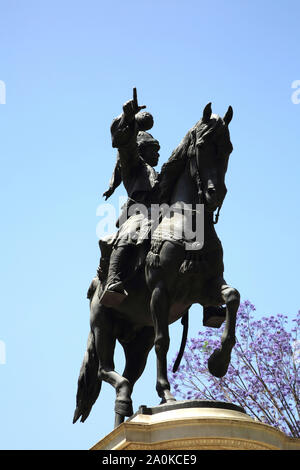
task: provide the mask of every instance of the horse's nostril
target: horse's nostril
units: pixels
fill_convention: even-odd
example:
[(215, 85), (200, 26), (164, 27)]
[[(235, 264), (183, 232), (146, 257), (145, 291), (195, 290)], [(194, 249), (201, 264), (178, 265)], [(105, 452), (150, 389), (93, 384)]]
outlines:
[(213, 187), (209, 187), (207, 190), (208, 194), (211, 196), (215, 194), (216, 192), (215, 188)]

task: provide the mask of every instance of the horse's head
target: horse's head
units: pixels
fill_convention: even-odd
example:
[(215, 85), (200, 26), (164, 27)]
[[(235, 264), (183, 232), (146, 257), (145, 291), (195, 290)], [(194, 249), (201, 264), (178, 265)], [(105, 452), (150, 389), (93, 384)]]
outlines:
[(202, 118), (191, 131), (192, 135), (193, 149), (196, 155), (196, 159), (201, 185), (202, 198), (207, 210), (212, 212), (221, 206), (226, 195), (227, 189), (225, 183), (225, 176), (227, 169), (229, 157), (233, 149), (230, 139), (229, 129), (228, 127), (233, 115), (233, 111), (230, 105), (223, 118), (212, 113), (210, 102), (204, 109)]

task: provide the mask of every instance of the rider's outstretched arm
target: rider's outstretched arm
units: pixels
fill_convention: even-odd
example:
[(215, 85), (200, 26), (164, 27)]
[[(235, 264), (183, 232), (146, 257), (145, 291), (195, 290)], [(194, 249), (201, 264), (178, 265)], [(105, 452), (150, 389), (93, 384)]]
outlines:
[(119, 154), (118, 154), (116, 163), (113, 172), (112, 176), (110, 181), (108, 190), (103, 193), (103, 198), (104, 196), (106, 201), (114, 192), (117, 187), (121, 184), (122, 180), (120, 162)]

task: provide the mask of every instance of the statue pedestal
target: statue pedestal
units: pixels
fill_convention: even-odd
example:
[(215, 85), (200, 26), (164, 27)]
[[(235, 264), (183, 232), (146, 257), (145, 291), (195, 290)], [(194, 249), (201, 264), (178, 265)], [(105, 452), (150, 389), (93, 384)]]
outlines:
[(234, 405), (222, 402), (189, 400), (175, 403), (170, 405), (162, 405), (151, 408), (142, 405), (137, 413), (119, 426), (93, 446), (91, 450), (235, 450), (300, 450), (300, 439), (290, 438), (280, 431), (270, 426), (257, 421), (248, 416), (243, 409)]

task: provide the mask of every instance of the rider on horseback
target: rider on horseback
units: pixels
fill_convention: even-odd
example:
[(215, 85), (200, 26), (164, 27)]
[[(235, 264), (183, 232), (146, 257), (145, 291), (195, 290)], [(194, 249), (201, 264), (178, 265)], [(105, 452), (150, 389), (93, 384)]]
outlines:
[[(149, 122), (153, 124), (153, 117), (148, 113), (139, 113), (145, 107), (137, 105), (136, 90), (133, 99), (125, 103), (123, 107), (123, 114), (115, 119), (111, 126), (112, 146), (118, 149), (118, 159), (115, 171), (119, 172), (119, 177), (123, 182), (129, 197), (126, 206), (126, 216), (133, 215), (124, 221), (124, 213), (121, 217), (120, 228), (114, 241), (109, 263), (109, 267), (106, 279), (105, 289), (101, 297), (101, 304), (108, 306), (112, 306), (121, 302), (128, 295), (123, 284), (130, 275), (129, 261), (132, 267), (138, 255), (136, 245), (141, 244), (148, 234), (151, 223), (148, 216), (151, 204), (158, 203), (158, 173), (152, 168), (158, 164), (160, 146), (158, 141), (153, 138), (151, 134), (140, 129), (149, 128)], [(135, 215), (130, 214), (130, 207), (135, 206), (138, 210), (141, 206), (146, 209)], [(105, 196), (109, 196), (106, 191)]]

